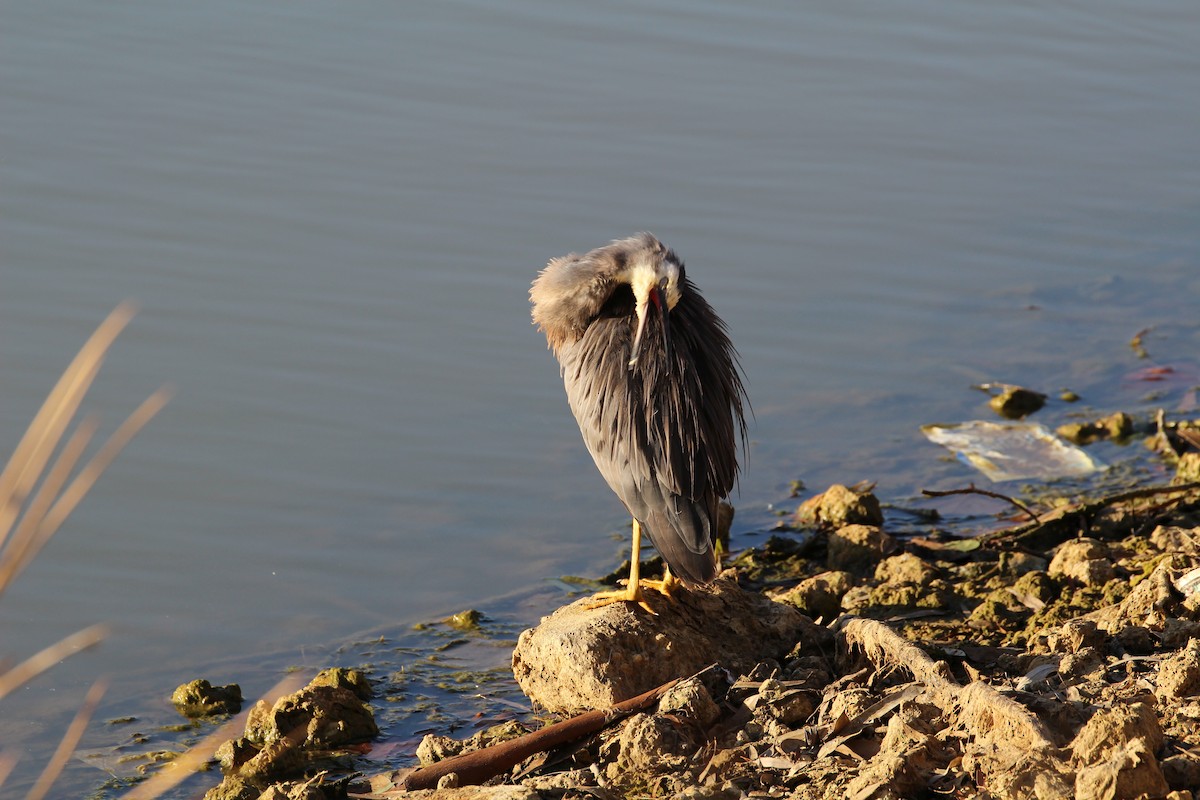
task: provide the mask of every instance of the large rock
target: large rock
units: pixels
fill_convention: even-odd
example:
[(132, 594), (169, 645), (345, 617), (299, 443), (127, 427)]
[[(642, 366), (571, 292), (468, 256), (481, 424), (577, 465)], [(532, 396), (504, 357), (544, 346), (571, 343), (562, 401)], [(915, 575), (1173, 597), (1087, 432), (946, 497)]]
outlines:
[(741, 589), (727, 573), (709, 586), (678, 589), (669, 600), (652, 590), (646, 593), (655, 614), (623, 602), (588, 611), (589, 597), (562, 608), (520, 636), (513, 655), (513, 672), (524, 693), (535, 703), (551, 711), (566, 714), (607, 707), (676, 678), (688, 676), (715, 662), (737, 673), (748, 670), (758, 662), (784, 656), (799, 642), (831, 641), (829, 631), (814, 624), (793, 607)]

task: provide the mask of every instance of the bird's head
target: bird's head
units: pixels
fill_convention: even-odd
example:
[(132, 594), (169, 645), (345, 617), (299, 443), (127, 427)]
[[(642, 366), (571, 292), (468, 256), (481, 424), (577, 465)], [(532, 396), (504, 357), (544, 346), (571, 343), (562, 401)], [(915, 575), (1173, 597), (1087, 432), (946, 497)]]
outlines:
[(671, 249), (649, 233), (642, 233), (580, 255), (572, 254), (551, 260), (534, 282), (530, 292), (533, 322), (546, 333), (548, 343), (557, 354), (562, 347), (579, 340), (593, 323), (600, 319), (628, 317), (635, 327), (628, 365), (633, 368), (644, 350), (648, 319), (657, 316), (666, 350), (670, 352), (668, 316), (689, 289), (682, 263)]
[(660, 326), (666, 351), (670, 353), (669, 314), (679, 301), (681, 296), (680, 284), (682, 269), (673, 252), (660, 245), (660, 248), (645, 248), (636, 252), (614, 278), (617, 282), (628, 284), (634, 294), (637, 323), (635, 335), (630, 354), (629, 366), (633, 367), (638, 362), (647, 321), (651, 315), (657, 314), (661, 322)]

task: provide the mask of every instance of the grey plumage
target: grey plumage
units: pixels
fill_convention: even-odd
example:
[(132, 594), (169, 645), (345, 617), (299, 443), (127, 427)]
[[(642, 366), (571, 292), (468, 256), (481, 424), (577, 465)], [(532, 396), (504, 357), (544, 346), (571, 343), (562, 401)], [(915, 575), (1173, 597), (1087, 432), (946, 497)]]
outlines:
[(745, 438), (744, 393), (735, 352), (721, 320), (687, 277), (677, 255), (648, 232), (581, 254), (552, 259), (535, 281), (530, 292), (533, 318), (560, 362), (568, 400), (593, 459), (606, 481), (646, 532), (675, 575), (692, 583), (707, 583), (715, 577), (718, 566), (714, 553), (717, 505), (733, 489), (738, 473), (737, 450)]

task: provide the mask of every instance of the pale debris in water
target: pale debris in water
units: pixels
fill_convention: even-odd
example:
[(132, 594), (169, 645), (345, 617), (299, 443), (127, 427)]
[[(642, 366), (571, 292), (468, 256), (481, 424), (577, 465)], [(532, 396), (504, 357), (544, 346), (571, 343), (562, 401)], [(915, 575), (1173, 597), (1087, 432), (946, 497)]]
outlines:
[(1034, 423), (998, 423), (986, 421), (969, 421), (950, 425), (922, 425), (922, 431), (931, 441), (955, 452), (957, 456), (982, 472), (993, 481), (1028, 479), (1048, 480), (1057, 478), (1085, 476), (1104, 466), (1079, 448), (1062, 441), (1042, 425)]

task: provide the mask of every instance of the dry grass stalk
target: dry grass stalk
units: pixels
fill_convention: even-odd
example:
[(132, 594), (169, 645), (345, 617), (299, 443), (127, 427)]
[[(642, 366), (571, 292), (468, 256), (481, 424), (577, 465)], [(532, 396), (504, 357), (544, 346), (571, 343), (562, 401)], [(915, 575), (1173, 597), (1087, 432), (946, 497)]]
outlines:
[[(63, 438), (101, 367), (110, 346), (135, 313), (132, 303), (123, 303), (104, 320), (68, 366), (29, 425), (0, 475), (0, 596), (11, 585), (57, 531), (115, 457), (166, 403), (170, 393), (164, 388), (154, 393), (125, 420), (87, 463), (76, 471), (98, 426), (94, 418), (85, 418), (63, 444)], [(97, 643), (106, 636), (106, 627), (98, 624), (68, 637), (0, 674), (0, 699), (68, 655)], [(27, 800), (38, 800), (46, 796), (72, 754), (105, 688), (99, 681), (90, 690), (82, 706), (38, 780), (27, 796)], [(0, 787), (4, 784), (17, 759), (4, 753), (0, 757)]]
[(93, 683), (82, 705), (36, 783), (26, 796), (26, 800), (40, 800), (47, 796), (57, 778), (67, 764), (86, 728), (107, 687), (106, 682), (101, 680)]
[(0, 753), (0, 787), (2, 787), (19, 760), (15, 753)]
[(133, 316), (134, 308), (127, 302), (113, 311), (84, 345), (59, 380), (27, 429), (0, 477), (0, 544), (5, 544), (13, 523), (28, 495), (51, 456), (57, 444), (98, 372), (108, 348)]
[(106, 637), (109, 626), (102, 624), (97, 624), (77, 632), (46, 648), (0, 675), (0, 698), (47, 670), (68, 656), (96, 645)]

